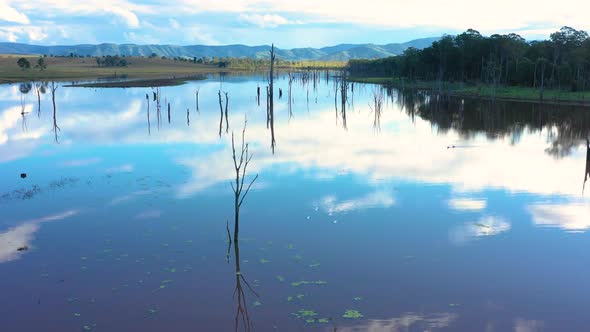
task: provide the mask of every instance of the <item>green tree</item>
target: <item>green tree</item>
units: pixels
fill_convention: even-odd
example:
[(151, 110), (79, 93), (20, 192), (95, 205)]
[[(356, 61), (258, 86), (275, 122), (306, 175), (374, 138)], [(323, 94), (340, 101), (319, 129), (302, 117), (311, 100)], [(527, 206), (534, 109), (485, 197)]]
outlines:
[(31, 66), (30, 62), (25, 58), (20, 58), (19, 60), (18, 58), (17, 64), (22, 70), (29, 69)]
[(47, 67), (47, 63), (46, 65), (45, 61), (43, 57), (40, 57), (37, 62), (36, 68), (39, 68), (40, 71), (42, 71), (46, 69)]

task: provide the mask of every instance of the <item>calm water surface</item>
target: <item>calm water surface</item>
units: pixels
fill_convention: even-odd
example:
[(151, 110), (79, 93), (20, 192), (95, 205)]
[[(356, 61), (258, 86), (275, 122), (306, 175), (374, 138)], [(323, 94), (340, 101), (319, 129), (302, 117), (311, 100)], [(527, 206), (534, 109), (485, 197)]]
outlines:
[[(299, 75), (292, 83), (290, 107), (288, 77), (280, 76), (275, 94), (275, 153), (271, 149), (271, 132), (267, 128), (264, 76), (212, 78), (177, 87), (161, 87), (161, 115), (152, 98), (153, 89), (86, 89), (59, 86), (55, 92), (55, 122), (50, 90), (41, 95), (40, 114), (34, 88), (24, 95), (18, 85), (0, 85), (0, 331), (8, 331), (360, 331), (588, 331), (590, 320), (590, 200), (583, 194), (587, 157), (586, 136), (590, 127), (589, 109), (454, 99), (449, 100), (366, 85), (349, 86), (344, 117), (340, 92), (335, 96), (335, 80), (304, 83)], [(259, 175), (241, 210), (239, 247), (229, 247), (225, 220), (233, 220), (231, 132), (240, 133), (247, 117), (246, 139), (253, 154), (247, 178)], [(229, 95), (229, 131), (223, 121), (220, 135), (219, 89)], [(375, 112), (375, 96), (383, 95), (383, 111)], [(261, 106), (256, 101), (256, 86), (262, 87)], [(199, 113), (196, 108), (195, 90), (199, 89)], [(166, 103), (171, 102), (170, 124)]]

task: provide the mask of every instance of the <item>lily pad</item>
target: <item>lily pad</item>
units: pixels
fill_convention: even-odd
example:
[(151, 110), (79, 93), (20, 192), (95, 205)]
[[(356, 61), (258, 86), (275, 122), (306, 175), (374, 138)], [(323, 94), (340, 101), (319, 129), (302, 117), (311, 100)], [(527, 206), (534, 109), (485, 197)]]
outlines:
[(343, 318), (352, 319), (358, 319), (364, 317), (359, 311), (355, 310), (347, 309), (345, 312), (342, 316)]
[(327, 282), (322, 280), (314, 281), (310, 281), (302, 280), (304, 281), (300, 281), (291, 283), (292, 286), (297, 287), (304, 285), (323, 285), (327, 284)]
[(295, 313), (291, 313), (298, 318), (302, 318), (307, 319), (311, 317), (319, 315), (318, 314), (318, 313), (312, 310), (301, 309)]

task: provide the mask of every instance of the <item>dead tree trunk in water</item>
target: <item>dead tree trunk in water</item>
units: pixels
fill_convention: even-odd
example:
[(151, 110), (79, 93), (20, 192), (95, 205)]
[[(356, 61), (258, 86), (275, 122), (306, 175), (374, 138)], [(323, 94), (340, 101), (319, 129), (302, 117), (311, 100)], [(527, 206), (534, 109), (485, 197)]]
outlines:
[(148, 135), (151, 135), (151, 131), (150, 114), (150, 109), (149, 107), (150, 103), (149, 94), (146, 93), (147, 110), (147, 114), (148, 130)]
[(37, 95), (38, 105), (38, 116), (40, 119), (41, 108), (41, 104), (40, 91), (41, 87), (36, 84), (34, 84)]
[(288, 75), (289, 78), (288, 83), (288, 102), (289, 118), (292, 118), (293, 114), (292, 109), (292, 82), (294, 78), (293, 74), (289, 72)]
[(270, 55), (270, 59), (271, 61), (270, 66), (270, 70), (269, 81), (270, 79), (269, 88), (269, 110), (270, 118), (271, 140), (271, 145), (272, 153), (274, 154), (275, 145), (274, 126), (274, 71), (275, 53), (274, 44), (272, 44)]
[(229, 129), (228, 114), (228, 105), (229, 101), (228, 94), (229, 93), (225, 92), (225, 114), (226, 128), (226, 132), (227, 134)]
[(168, 122), (170, 125), (171, 119), (171, 114), (170, 107), (170, 103), (168, 103), (167, 113), (168, 117)]
[(260, 86), (257, 86), (257, 103), (259, 107), (260, 105)]
[(218, 94), (219, 102), (220, 112), (220, 116), (219, 133), (220, 138), (222, 133), (223, 115), (223, 108), (222, 103), (221, 92), (219, 89)]
[(201, 89), (197, 89), (196, 92), (196, 111), (199, 112), (200, 112), (199, 109), (199, 90)]
[(53, 112), (53, 130), (55, 137), (55, 142), (58, 143), (58, 131), (60, 131), (61, 130), (57, 124), (57, 113), (55, 99), (55, 93), (59, 86), (55, 86), (55, 82), (52, 82), (51, 89), (52, 98)]
[(234, 242), (237, 242), (239, 233), (239, 218), (240, 208), (250, 190), (252, 185), (258, 177), (258, 174), (255, 176), (244, 191), (244, 182), (248, 166), (253, 156), (249, 152), (249, 147), (247, 143), (245, 143), (245, 133), (247, 122), (245, 119), (244, 127), (242, 131), (242, 139), (239, 160), (236, 154), (236, 150), (234, 138), (234, 134), (232, 131), (232, 147), (234, 167), (236, 176), (235, 185), (231, 183), (232, 188), (234, 192)]

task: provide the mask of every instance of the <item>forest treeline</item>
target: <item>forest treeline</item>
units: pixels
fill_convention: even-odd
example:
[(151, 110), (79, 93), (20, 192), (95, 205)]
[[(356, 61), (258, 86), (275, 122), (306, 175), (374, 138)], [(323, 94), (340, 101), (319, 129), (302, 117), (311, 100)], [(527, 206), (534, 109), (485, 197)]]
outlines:
[(590, 39), (587, 32), (569, 27), (564, 27), (551, 35), (549, 40), (528, 42), (518, 34), (483, 36), (477, 31), (470, 29), (456, 36), (446, 35), (425, 49), (408, 48), (402, 55), (374, 60), (350, 60), (348, 64), (349, 73), (353, 76), (376, 77), (385, 77), (415, 80), (483, 83), (497, 85), (533, 87), (542, 89), (547, 88), (566, 89), (572, 91), (590, 91)]

